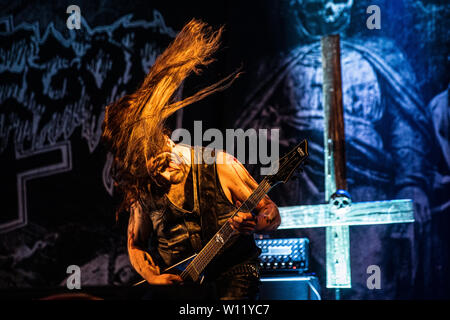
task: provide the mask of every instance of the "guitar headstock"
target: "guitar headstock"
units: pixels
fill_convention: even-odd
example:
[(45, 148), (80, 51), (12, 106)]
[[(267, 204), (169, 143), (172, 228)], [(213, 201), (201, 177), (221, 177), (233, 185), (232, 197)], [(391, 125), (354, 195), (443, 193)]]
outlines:
[(266, 178), (272, 187), (279, 183), (286, 183), (291, 177), (294, 173), (297, 168), (306, 160), (309, 155), (308, 152), (308, 144), (306, 139), (305, 139), (291, 150), (291, 151), (278, 160), (274, 167), (275, 169), (272, 174), (267, 176)]

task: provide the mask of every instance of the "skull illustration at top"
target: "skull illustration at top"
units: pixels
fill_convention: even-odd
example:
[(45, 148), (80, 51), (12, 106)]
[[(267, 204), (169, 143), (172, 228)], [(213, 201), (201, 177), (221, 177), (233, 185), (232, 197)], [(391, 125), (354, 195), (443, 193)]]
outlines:
[(353, 5), (353, 0), (292, 0), (290, 5), (294, 8), (299, 27), (302, 33), (308, 36), (315, 38), (328, 34), (337, 33), (345, 29), (348, 25), (350, 21), (350, 11)]

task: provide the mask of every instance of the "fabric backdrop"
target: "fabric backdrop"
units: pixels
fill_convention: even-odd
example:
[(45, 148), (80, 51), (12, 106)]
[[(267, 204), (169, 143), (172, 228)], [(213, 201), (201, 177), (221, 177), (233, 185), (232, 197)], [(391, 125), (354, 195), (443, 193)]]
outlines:
[[(99, 142), (105, 105), (136, 89), (159, 53), (167, 46), (184, 24), (195, 17), (215, 26), (226, 25), (222, 47), (216, 56), (217, 60), (199, 76), (192, 76), (184, 82), (181, 94), (186, 96), (243, 66), (244, 74), (232, 87), (191, 106), (171, 119), (170, 126), (193, 130), (193, 120), (203, 120), (203, 130), (210, 128), (279, 128), (284, 151), (304, 137), (310, 140), (311, 160), (302, 178), (272, 191), (269, 195), (280, 205), (323, 204), (323, 125), (321, 85), (320, 35), (340, 32), (347, 152), (348, 183), (353, 202), (410, 198), (415, 201), (415, 224), (351, 227), (352, 289), (343, 290), (343, 297), (351, 299), (418, 298), (449, 297), (449, 197), (450, 165), (448, 92), (449, 88), (449, 5), (442, 1), (397, 0), (372, 1), (264, 0), (241, 3), (224, 1), (198, 1), (181, 3), (177, 1), (102, 1), (54, 2), (0, 1), (0, 165), (2, 209), (0, 215), (0, 288), (47, 287), (65, 285), (68, 265), (81, 266), (82, 285), (128, 285), (139, 279), (128, 260), (125, 240), (127, 219), (124, 215), (115, 220), (114, 209), (118, 201), (110, 174), (111, 158)], [(325, 229), (277, 231), (276, 236), (305, 236), (311, 239), (311, 271), (318, 275), (325, 298), (333, 298), (333, 291), (325, 289)], [(381, 290), (368, 290), (366, 267), (373, 264), (381, 265), (382, 281)], [(366, 8), (374, 3), (381, 8), (381, 29), (368, 30)], [(81, 9), (81, 28), (70, 30), (66, 24), (69, 15), (66, 10), (73, 3)], [(261, 179), (254, 167), (248, 166), (257, 180)]]

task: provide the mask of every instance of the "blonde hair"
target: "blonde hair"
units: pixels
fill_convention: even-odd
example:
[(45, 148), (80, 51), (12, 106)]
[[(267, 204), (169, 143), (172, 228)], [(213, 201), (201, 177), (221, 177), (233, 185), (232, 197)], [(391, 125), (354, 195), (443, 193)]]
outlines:
[(148, 160), (164, 150), (166, 142), (164, 135), (169, 134), (164, 122), (168, 117), (181, 108), (200, 100), (213, 93), (227, 88), (240, 74), (237, 70), (225, 78), (180, 101), (173, 101), (174, 94), (181, 84), (192, 72), (199, 74), (202, 68), (215, 60), (210, 57), (219, 47), (219, 41), (223, 31), (223, 27), (215, 31), (204, 23), (194, 19), (189, 22), (180, 32), (164, 52), (158, 57), (141, 85), (136, 92), (125, 96), (106, 107), (103, 125), (102, 140), (114, 155), (116, 172), (115, 181), (125, 190), (135, 190), (134, 194), (142, 183), (147, 184), (149, 177), (154, 178), (155, 171), (148, 170)]

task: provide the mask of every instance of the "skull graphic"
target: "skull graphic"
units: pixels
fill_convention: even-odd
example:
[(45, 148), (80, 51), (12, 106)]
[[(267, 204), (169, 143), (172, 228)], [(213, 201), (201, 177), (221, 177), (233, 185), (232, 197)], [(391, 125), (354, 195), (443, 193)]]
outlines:
[(331, 210), (334, 212), (344, 213), (350, 210), (351, 204), (351, 199), (350, 195), (347, 191), (343, 190), (337, 190), (333, 195), (332, 193), (330, 200)]
[(337, 33), (345, 29), (348, 25), (350, 21), (350, 11), (353, 5), (353, 0), (292, 0), (291, 5), (294, 9), (300, 31), (307, 36), (314, 38), (318, 38), (323, 35)]

